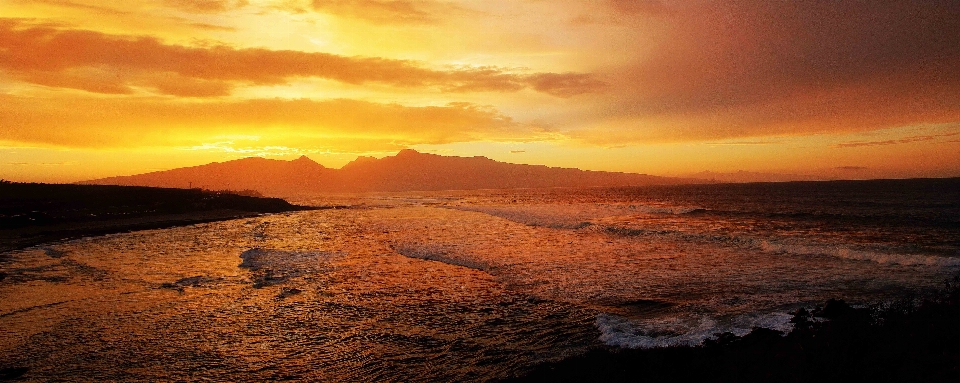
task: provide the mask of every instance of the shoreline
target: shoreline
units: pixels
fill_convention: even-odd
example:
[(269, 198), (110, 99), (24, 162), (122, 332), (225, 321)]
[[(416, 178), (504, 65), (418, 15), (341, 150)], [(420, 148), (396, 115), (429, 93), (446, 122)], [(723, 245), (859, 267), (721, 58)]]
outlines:
[(332, 207), (293, 205), (282, 199), (239, 195), (232, 192), (195, 189), (175, 189), (119, 186), (6, 183), (0, 183), (0, 253), (18, 250), (57, 241), (142, 230), (158, 229), (253, 217), (265, 214), (323, 209)]
[(608, 346), (593, 349), (584, 354), (532, 366), (528, 373), (498, 381), (502, 383), (539, 382), (894, 382), (960, 382), (960, 273), (947, 282), (945, 288), (930, 296), (902, 300), (860, 308), (852, 307), (842, 300), (832, 299), (812, 310), (800, 309), (793, 313), (794, 328), (788, 333), (757, 327), (749, 333), (740, 337), (730, 333), (719, 334), (697, 346), (678, 346), (642, 349), (630, 349)]
[[(227, 210), (218, 211), (202, 211), (191, 213), (174, 214), (102, 221), (82, 223), (71, 223), (48, 226), (37, 226), (24, 228), (0, 230), (0, 253), (25, 249), (50, 243), (80, 238), (146, 230), (162, 229), (206, 223), (254, 217), (272, 213)], [(298, 209), (290, 211), (313, 210), (311, 209)]]

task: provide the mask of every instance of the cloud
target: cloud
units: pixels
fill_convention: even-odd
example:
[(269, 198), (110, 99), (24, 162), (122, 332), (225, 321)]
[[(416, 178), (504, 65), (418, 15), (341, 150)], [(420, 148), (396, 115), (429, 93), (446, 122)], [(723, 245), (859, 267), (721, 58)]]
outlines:
[(151, 77), (145, 77), (145, 84), (152, 87), (159, 93), (183, 97), (209, 97), (226, 96), (231, 93), (232, 87), (229, 83), (221, 81), (200, 79), (196, 78), (181, 76), (175, 73), (159, 73)]
[[(922, 1), (799, 1), (748, 1), (672, 2), (657, 16), (645, 11), (635, 17), (659, 28), (638, 36), (638, 44), (653, 45), (629, 64), (611, 70), (606, 77), (617, 79), (608, 93), (607, 122), (627, 142), (674, 141), (870, 130), (920, 123), (960, 121), (960, 43), (960, 2), (944, 0)], [(606, 8), (638, 5), (647, 3), (622, 0), (606, 4)], [(603, 141), (607, 133), (584, 133), (591, 140)], [(657, 23), (648, 22), (653, 16)]]
[(392, 150), (404, 145), (496, 140), (523, 141), (549, 138), (546, 132), (537, 127), (519, 123), (489, 107), (466, 103), (452, 103), (447, 105), (416, 107), (343, 99), (317, 101), (304, 99), (271, 99), (197, 102), (135, 97), (78, 97), (32, 98), (0, 95), (0, 140), (22, 144), (89, 148), (197, 146), (205, 143), (227, 141), (234, 137), (258, 140), (255, 146), (280, 146), (304, 148), (352, 148), (358, 150)]
[(703, 144), (713, 146), (746, 146), (769, 145), (777, 145), (782, 143), (778, 141), (730, 141), (728, 142), (706, 142)]
[(78, 68), (69, 68), (59, 71), (43, 71), (27, 72), (22, 75), (22, 80), (32, 83), (46, 86), (78, 89), (96, 93), (111, 94), (131, 94), (135, 91), (129, 86), (126, 80), (114, 75), (111, 70), (100, 67), (80, 67)]
[(248, 0), (163, 0), (164, 4), (169, 7), (192, 13), (220, 13), (244, 7), (250, 4)]
[[(148, 17), (144, 14), (138, 15), (132, 12), (104, 6), (66, 0), (15, 0), (21, 3), (39, 3), (54, 6), (92, 12), (94, 16), (112, 15), (117, 16)], [(191, 10), (202, 13), (221, 12), (249, 5), (246, 0), (239, 0), (234, 2), (218, 1), (197, 2), (184, 0), (164, 0), (165, 4), (181, 10)], [(202, 30), (235, 32), (237, 28), (192, 21), (183, 17), (168, 16), (163, 18), (168, 19), (176, 23), (196, 28)]]
[(198, 29), (211, 31), (230, 32), (236, 32), (237, 28), (218, 25), (204, 23), (186, 22), (184, 24)]
[(411, 0), (312, 0), (313, 9), (320, 12), (360, 19), (380, 24), (437, 24), (454, 14), (460, 14), (467, 11), (454, 3), (428, 0), (415, 1)]
[[(113, 8), (87, 4), (66, 0), (28, 0), (32, 2), (61, 7), (78, 9), (95, 12), (98, 14), (123, 15), (128, 15), (131, 13)], [(23, 0), (18, 0), (22, 2), (26, 2)]]
[(856, 141), (840, 143), (830, 146), (834, 148), (848, 148), (874, 146), (885, 146), (890, 145), (903, 144), (936, 140), (940, 138), (949, 137), (960, 135), (960, 131), (954, 133), (950, 133), (931, 135), (926, 135), (914, 136), (896, 139), (876, 141)]
[(617, 13), (629, 15), (635, 15), (639, 14), (648, 15), (660, 15), (665, 13), (668, 9), (662, 1), (658, 0), (607, 0), (608, 6)]
[(577, 73), (541, 73), (532, 75), (526, 77), (526, 82), (530, 84), (535, 90), (561, 97), (568, 97), (586, 93), (592, 93), (599, 92), (608, 85), (604, 82), (597, 79), (592, 75)]
[[(353, 84), (379, 83), (397, 87), (430, 88), (445, 92), (511, 92), (528, 88), (562, 97), (598, 91), (603, 84), (591, 75), (578, 73), (536, 73), (532, 74), (512, 73), (496, 67), (475, 67), (440, 70), (428, 68), (419, 62), (370, 57), (348, 57), (331, 54), (254, 48), (240, 49), (227, 46), (192, 47), (165, 44), (155, 38), (120, 36), (85, 30), (65, 30), (47, 26), (25, 26), (20, 20), (0, 19), (0, 69), (10, 70), (22, 80), (50, 86), (57, 86), (98, 92), (99, 87), (90, 85), (70, 72), (106, 71), (115, 76), (104, 89), (104, 93), (125, 93), (129, 87), (145, 87), (161, 94), (211, 96), (228, 94), (232, 88), (241, 84), (273, 85), (284, 84), (294, 78), (313, 77)], [(189, 83), (190, 90), (183, 92), (165, 82), (156, 83), (158, 76), (169, 74)]]

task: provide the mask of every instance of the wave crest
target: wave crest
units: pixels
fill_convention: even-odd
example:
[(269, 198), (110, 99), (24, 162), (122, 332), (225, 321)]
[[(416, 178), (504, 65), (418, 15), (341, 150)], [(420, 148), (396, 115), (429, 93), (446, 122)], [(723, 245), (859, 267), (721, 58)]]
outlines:
[(598, 315), (595, 324), (601, 334), (599, 339), (606, 345), (624, 348), (655, 348), (681, 346), (698, 346), (708, 339), (715, 339), (718, 334), (728, 332), (738, 336), (744, 336), (758, 326), (786, 333), (792, 330), (793, 325), (790, 321), (792, 315), (780, 311), (763, 315), (744, 315), (733, 319), (724, 325), (709, 317), (689, 318), (663, 318), (651, 321), (638, 322), (615, 315), (605, 313)]
[(487, 272), (491, 267), (483, 262), (476, 261), (459, 255), (442, 246), (419, 244), (416, 245), (406, 244), (392, 246), (398, 254), (411, 258), (439, 262), (451, 265)]
[(960, 267), (960, 258), (912, 254), (905, 254), (883, 253), (860, 250), (856, 250), (841, 246), (779, 244), (768, 241), (762, 241), (759, 246), (763, 252), (800, 255), (826, 255), (851, 260), (870, 261), (882, 264), (893, 264), (909, 266), (919, 265), (949, 267)]

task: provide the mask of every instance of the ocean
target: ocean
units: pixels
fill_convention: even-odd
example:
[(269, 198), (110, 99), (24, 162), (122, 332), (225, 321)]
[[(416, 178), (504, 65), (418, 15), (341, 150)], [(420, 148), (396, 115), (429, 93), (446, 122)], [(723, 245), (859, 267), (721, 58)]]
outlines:
[(861, 306), (920, 296), (943, 286), (943, 281), (960, 272), (960, 179), (901, 180), (696, 185), (610, 188), (493, 190), (312, 196), (292, 201), (334, 208), (78, 239), (9, 252), (0, 257), (0, 365), (29, 367), (25, 381), (245, 381), (278, 380), (381, 382), (488, 381), (522, 375), (538, 363), (558, 361), (601, 347), (644, 348), (698, 344), (725, 331), (741, 335), (757, 326), (789, 332), (791, 313), (837, 297)]

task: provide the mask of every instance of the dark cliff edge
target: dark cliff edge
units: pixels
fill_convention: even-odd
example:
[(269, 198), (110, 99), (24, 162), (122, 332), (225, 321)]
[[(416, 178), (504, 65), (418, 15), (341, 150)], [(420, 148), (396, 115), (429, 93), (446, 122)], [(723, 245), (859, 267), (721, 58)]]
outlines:
[(249, 191), (233, 192), (196, 189), (180, 189), (122, 186), (19, 183), (0, 181), (0, 251), (14, 250), (52, 241), (137, 230), (154, 229), (254, 216), (266, 213), (277, 213), (315, 209), (311, 207), (293, 205), (279, 198), (266, 198), (247, 195)]

